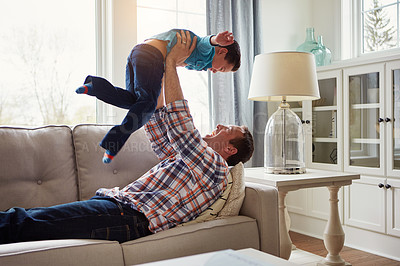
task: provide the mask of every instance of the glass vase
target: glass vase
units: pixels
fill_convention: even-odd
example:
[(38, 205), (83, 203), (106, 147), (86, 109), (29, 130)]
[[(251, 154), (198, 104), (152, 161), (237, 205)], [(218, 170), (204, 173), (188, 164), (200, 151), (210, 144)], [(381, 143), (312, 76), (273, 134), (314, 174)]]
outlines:
[(310, 52), (315, 48), (319, 45), (318, 44), (316, 40), (315, 41), (314, 28), (307, 28), (306, 31), (306, 38), (305, 42), (298, 46), (296, 50), (296, 51), (303, 52)]
[(320, 66), (329, 65), (331, 62), (331, 51), (323, 44), (323, 40), (322, 36), (318, 36), (318, 45), (310, 52), (314, 54), (316, 63), (316, 66)]

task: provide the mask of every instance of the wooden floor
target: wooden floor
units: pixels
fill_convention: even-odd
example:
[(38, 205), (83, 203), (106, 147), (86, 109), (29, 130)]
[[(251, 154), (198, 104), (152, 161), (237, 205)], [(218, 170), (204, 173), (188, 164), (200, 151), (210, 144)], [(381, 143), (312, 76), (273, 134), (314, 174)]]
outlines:
[[(344, 247), (340, 254), (343, 259), (353, 265), (363, 265), (368, 266), (372, 265), (381, 266), (400, 266), (400, 261), (397, 261), (365, 252), (347, 247)], [(293, 243), (297, 248), (314, 254), (322, 257), (326, 257), (327, 253), (322, 240), (290, 231), (290, 236)]]

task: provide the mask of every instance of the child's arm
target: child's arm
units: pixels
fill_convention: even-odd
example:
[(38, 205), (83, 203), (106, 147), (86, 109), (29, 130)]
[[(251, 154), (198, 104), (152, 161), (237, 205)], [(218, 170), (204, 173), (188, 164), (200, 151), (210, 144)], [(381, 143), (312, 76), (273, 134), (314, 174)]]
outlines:
[(226, 31), (219, 33), (218, 34), (211, 37), (210, 41), (212, 45), (227, 46), (233, 43), (234, 41), (233, 33)]

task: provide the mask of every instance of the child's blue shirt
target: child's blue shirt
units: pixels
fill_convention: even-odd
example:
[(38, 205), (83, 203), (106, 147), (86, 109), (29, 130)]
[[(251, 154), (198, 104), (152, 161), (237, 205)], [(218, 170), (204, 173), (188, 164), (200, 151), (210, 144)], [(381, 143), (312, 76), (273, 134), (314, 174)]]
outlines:
[[(187, 64), (186, 68), (190, 70), (195, 70), (199, 71), (203, 70), (205, 71), (212, 67), (212, 62), (215, 52), (215, 47), (211, 44), (210, 39), (213, 36), (211, 35), (204, 37), (200, 37), (195, 34), (189, 30), (192, 41), (195, 35), (197, 38), (197, 43), (195, 48), (189, 57), (185, 61)], [(166, 41), (168, 42), (167, 47), (167, 55), (172, 48), (177, 42), (176, 33), (180, 31), (180, 29), (173, 29), (166, 32), (155, 35), (148, 39), (156, 39)]]

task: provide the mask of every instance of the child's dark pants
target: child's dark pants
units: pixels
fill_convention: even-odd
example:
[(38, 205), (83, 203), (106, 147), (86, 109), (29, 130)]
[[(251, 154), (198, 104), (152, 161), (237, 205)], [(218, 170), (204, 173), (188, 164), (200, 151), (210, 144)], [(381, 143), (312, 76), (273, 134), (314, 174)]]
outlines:
[(86, 77), (85, 83), (93, 82), (93, 92), (90, 94), (105, 102), (115, 106), (129, 110), (126, 116), (120, 125), (114, 126), (101, 141), (100, 146), (109, 151), (115, 155), (119, 152), (131, 134), (148, 122), (154, 112), (157, 105), (157, 99), (160, 94), (164, 69), (164, 62), (163, 57), (160, 51), (154, 47), (146, 44), (141, 44), (134, 47), (127, 60), (126, 71), (126, 90), (114, 86), (104, 78), (91, 76)]

